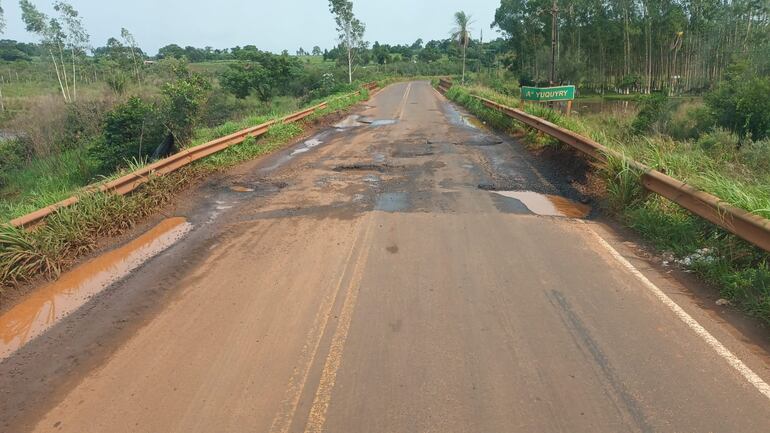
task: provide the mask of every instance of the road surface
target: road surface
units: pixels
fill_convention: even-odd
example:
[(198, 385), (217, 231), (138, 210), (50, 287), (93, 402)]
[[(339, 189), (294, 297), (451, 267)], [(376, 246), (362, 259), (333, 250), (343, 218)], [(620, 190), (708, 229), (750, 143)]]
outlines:
[(476, 124), (423, 81), (389, 86), (351, 116), (282, 152), (219, 176), (191, 194), (175, 211), (193, 224), (191, 233), (0, 364), (0, 420), (8, 432), (387, 432), (770, 432), (769, 364), (765, 352), (687, 294), (679, 284), (633, 255), (607, 226), (580, 217), (594, 215), (560, 171)]

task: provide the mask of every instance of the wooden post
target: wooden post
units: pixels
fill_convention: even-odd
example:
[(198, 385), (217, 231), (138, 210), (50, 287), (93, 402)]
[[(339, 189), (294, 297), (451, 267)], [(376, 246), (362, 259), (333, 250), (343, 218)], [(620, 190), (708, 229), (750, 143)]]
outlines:
[(571, 114), (573, 104), (573, 102), (572, 100), (568, 100), (567, 103), (566, 115), (568, 116), (572, 115)]

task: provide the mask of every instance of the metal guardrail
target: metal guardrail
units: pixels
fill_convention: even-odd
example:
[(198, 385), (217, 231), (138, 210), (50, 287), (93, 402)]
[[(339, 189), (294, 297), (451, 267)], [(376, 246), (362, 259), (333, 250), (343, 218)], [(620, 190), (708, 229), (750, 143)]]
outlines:
[(327, 108), (328, 101), (317, 105), (289, 115), (277, 120), (273, 120), (188, 149), (183, 150), (167, 158), (160, 160), (131, 173), (106, 183), (85, 188), (80, 195), (73, 196), (55, 204), (51, 205), (10, 221), (11, 225), (15, 227), (28, 228), (40, 223), (44, 218), (62, 208), (71, 206), (79, 202), (82, 195), (97, 192), (109, 192), (121, 195), (130, 193), (149, 180), (150, 176), (169, 174), (193, 162), (245, 141), (249, 137), (257, 137), (263, 135), (274, 125), (284, 123), (292, 123), (308, 117), (317, 111)]
[(441, 93), (444, 94), (451, 88), (453, 84), (450, 78), (440, 78), (438, 88)]
[(684, 208), (766, 251), (770, 252), (770, 220), (730, 205), (717, 197), (671, 177), (650, 167), (632, 160), (588, 138), (518, 109), (512, 108), (478, 96), (472, 95), (487, 107), (501, 112), (568, 145), (605, 164), (609, 156), (625, 159), (629, 165), (642, 172), (641, 182), (646, 189), (662, 196), (678, 204)]

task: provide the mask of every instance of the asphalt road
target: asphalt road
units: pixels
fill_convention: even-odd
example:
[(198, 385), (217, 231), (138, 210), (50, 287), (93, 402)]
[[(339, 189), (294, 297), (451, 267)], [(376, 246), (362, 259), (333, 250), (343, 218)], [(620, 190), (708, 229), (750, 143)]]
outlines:
[(558, 170), (531, 156), (517, 144), (476, 126), (424, 82), (398, 83), (385, 89), (352, 116), (287, 150), (217, 177), (191, 196), (176, 210), (195, 226), (188, 236), (0, 364), (0, 420), (8, 432), (394, 432), (770, 432), (769, 363), (765, 352), (690, 295), (679, 284), (632, 254), (609, 228), (590, 220), (544, 215), (552, 212), (578, 217), (590, 212)]

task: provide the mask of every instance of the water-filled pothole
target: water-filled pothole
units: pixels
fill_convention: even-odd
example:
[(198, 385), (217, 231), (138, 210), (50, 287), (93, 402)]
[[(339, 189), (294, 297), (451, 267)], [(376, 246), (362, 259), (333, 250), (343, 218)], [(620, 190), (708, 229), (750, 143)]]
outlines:
[(256, 191), (252, 188), (245, 187), (243, 186), (235, 185), (230, 187), (230, 190), (234, 192), (245, 193), (253, 192)]
[(123, 246), (100, 256), (64, 274), (56, 281), (33, 292), (24, 300), (0, 316), (0, 359), (7, 357), (21, 347), (85, 304), (92, 297), (128, 274), (150, 258), (167, 249), (193, 228), (184, 218), (169, 218), (134, 240)]
[(585, 218), (591, 213), (591, 206), (576, 202), (560, 196), (536, 193), (531, 191), (491, 191), (495, 194), (508, 198), (517, 200), (523, 204), (528, 210), (537, 215), (576, 218)]
[(382, 173), (389, 171), (398, 167), (386, 164), (370, 164), (362, 163), (360, 164), (352, 164), (336, 166), (332, 170), (336, 172), (357, 171), (376, 171)]

